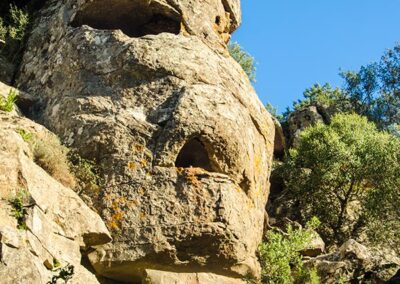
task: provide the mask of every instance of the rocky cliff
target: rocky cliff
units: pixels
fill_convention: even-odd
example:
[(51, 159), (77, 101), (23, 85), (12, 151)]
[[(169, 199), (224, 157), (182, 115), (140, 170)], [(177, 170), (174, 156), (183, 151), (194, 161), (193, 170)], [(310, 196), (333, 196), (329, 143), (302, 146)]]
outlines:
[[(79, 266), (79, 246), (87, 255), (94, 272), (101, 281), (114, 281), (126, 283), (240, 283), (243, 277), (258, 279), (261, 274), (255, 251), (262, 238), (274, 144), (275, 127), (273, 120), (259, 100), (243, 70), (230, 56), (226, 48), (230, 35), (240, 24), (240, 4), (238, 0), (199, 1), (185, 0), (99, 0), (93, 1), (67, 0), (63, 1), (48, 1), (34, 24), (17, 76), (16, 85), (34, 98), (27, 110), (38, 121), (59, 136), (64, 144), (98, 166), (103, 181), (100, 190), (80, 192), (82, 199), (101, 216), (102, 221), (69, 189), (54, 182), (51, 177), (41, 179), (41, 198), (52, 200), (50, 207), (38, 206), (51, 221), (62, 223), (49, 231), (57, 232), (69, 224), (70, 233), (57, 233), (73, 241), (76, 258), (67, 261)], [(15, 183), (25, 179), (18, 167), (26, 163), (17, 160), (30, 155), (15, 129), (1, 135), (11, 146), (3, 150), (17, 161), (5, 164), (16, 172), (13, 184), (6, 178), (6, 194), (15, 192)], [(23, 117), (2, 116), (2, 128), (31, 128), (23, 123), (34, 124)], [(80, 207), (88, 211), (79, 210), (73, 202), (65, 204), (51, 190), (73, 195)], [(38, 179), (45, 174), (31, 160), (30, 165), (39, 172), (29, 171), (31, 179)], [(92, 274), (88, 280), (75, 279), (76, 283), (97, 283)], [(71, 211), (69, 206), (76, 209), (61, 222), (56, 218)], [(50, 272), (38, 277), (34, 283), (43, 283)], [(41, 262), (35, 263), (43, 271), (47, 271)], [(111, 233), (112, 243), (103, 222)], [(16, 224), (10, 224), (17, 233)]]

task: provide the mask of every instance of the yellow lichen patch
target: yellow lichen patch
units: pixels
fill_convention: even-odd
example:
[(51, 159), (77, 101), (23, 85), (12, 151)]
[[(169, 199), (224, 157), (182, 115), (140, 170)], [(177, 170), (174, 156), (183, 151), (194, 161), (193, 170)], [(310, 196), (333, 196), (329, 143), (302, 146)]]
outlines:
[(134, 162), (130, 161), (129, 163), (128, 161), (128, 168), (130, 171), (134, 171), (136, 168), (136, 166)]
[(136, 144), (133, 145), (133, 150), (139, 152), (143, 152), (145, 147), (144, 146), (144, 145), (136, 143)]
[(110, 219), (107, 221), (107, 225), (109, 229), (115, 231), (120, 229), (125, 216), (125, 214), (122, 208), (127, 202), (126, 198), (122, 197), (114, 199), (111, 205), (111, 211), (112, 211)]
[(255, 165), (255, 169), (256, 173), (259, 173), (261, 169), (261, 163), (262, 159), (260, 155), (256, 155), (254, 163)]
[(147, 165), (147, 161), (145, 159), (141, 159), (140, 162), (140, 163), (142, 167), (146, 167)]

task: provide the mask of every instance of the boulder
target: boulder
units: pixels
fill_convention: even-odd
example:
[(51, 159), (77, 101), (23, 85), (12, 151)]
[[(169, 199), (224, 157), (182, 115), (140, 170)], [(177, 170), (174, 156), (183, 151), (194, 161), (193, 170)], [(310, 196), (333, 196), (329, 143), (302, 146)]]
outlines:
[(114, 241), (90, 254), (89, 258), (98, 274), (119, 281), (140, 282), (146, 269), (163, 270), (178, 273), (192, 273), (205, 272), (237, 278), (249, 275), (257, 279), (260, 275), (260, 268), (255, 254), (263, 233), (264, 210), (268, 195), (274, 145), (275, 126), (271, 117), (259, 100), (242, 68), (229, 55), (225, 43), (230, 34), (240, 24), (240, 6), (238, 0), (208, 1), (141, 1), (137, 0), (87, 1), (50, 1), (35, 24), (24, 55), (17, 82), (20, 88), (42, 99), (41, 120), (69, 146), (77, 149), (83, 157), (95, 161), (101, 168), (105, 183), (101, 191), (89, 195), (110, 230)]
[(336, 251), (326, 255), (322, 255), (306, 261), (307, 266), (316, 268), (320, 277), (322, 283), (337, 283), (339, 280), (354, 283), (385, 283), (390, 280), (395, 278), (396, 274), (400, 268), (400, 260), (394, 252), (378, 248), (369, 248), (351, 239), (346, 242)]
[(1, 283), (47, 283), (54, 277), (59, 276), (61, 271), (73, 266), (74, 272), (69, 283), (98, 283), (95, 276), (81, 265), (81, 252), (111, 241), (110, 235), (102, 219), (86, 205), (73, 190), (64, 186), (57, 181), (33, 161), (32, 149), (29, 145), (30, 135), (50, 137), (51, 133), (43, 127), (15, 113), (8, 113), (0, 111), (0, 269)]
[(312, 234), (312, 238), (310, 242), (308, 243), (306, 248), (300, 252), (303, 256), (314, 257), (315, 257), (324, 253), (325, 251), (325, 243), (321, 237), (317, 232), (313, 231)]

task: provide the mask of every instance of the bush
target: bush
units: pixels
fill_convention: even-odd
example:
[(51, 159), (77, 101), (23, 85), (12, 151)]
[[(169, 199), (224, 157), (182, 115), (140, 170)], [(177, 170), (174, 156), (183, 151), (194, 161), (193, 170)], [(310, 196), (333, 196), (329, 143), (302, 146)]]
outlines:
[(21, 230), (25, 230), (27, 229), (25, 220), (27, 215), (26, 204), (28, 197), (28, 193), (24, 190), (22, 190), (17, 193), (15, 197), (9, 200), (9, 202), (12, 207), (12, 213), (15, 218), (16, 218), (17, 222), (17, 228)]
[(256, 73), (255, 60), (250, 54), (243, 50), (241, 46), (237, 43), (231, 43), (228, 45), (228, 49), (230, 54), (241, 66), (249, 78), (251, 82), (255, 82)]
[(305, 228), (295, 229), (290, 225), (288, 225), (286, 234), (277, 230), (272, 230), (267, 233), (267, 241), (261, 244), (259, 248), (259, 256), (262, 269), (262, 284), (271, 283), (283, 284), (292, 283), (319, 283), (319, 278), (315, 271), (305, 268), (302, 263), (302, 258), (299, 252), (305, 249), (312, 239), (313, 235), (313, 230), (319, 226), (319, 220), (316, 218), (312, 218), (310, 222), (308, 222)]
[(76, 189), (79, 195), (83, 193), (87, 194), (90, 196), (94, 196), (99, 193), (104, 183), (103, 179), (100, 176), (100, 170), (98, 166), (92, 161), (83, 158), (77, 153), (71, 150), (68, 154), (68, 158), (70, 163), (70, 167), (71, 171), (74, 175), (77, 181)]
[(18, 63), (20, 57), (26, 37), (29, 21), (29, 16), (28, 12), (23, 9), (21, 9), (16, 6), (11, 4), (10, 6), (8, 15), (4, 18), (0, 18), (0, 38), (5, 44), (1, 51), (6, 55), (11, 62)]
[(386, 132), (379, 132), (375, 126), (365, 118), (355, 114), (339, 114), (333, 117), (330, 125), (318, 124), (308, 128), (301, 134), (298, 149), (292, 149), (282, 169), (286, 188), (297, 206), (301, 220), (306, 220), (313, 216), (317, 216), (323, 224), (320, 229), (322, 235), (330, 244), (341, 242), (351, 237), (355, 237), (372, 223), (393, 221), (398, 222), (400, 213), (397, 208), (400, 201), (400, 179), (399, 175), (400, 153), (400, 140)]
[(66, 147), (62, 146), (58, 138), (52, 134), (48, 134), (43, 137), (41, 137), (22, 128), (19, 128), (15, 131), (22, 137), (24, 141), (28, 143), (32, 151), (35, 163), (44, 169), (49, 174), (58, 181), (67, 187), (74, 188), (76, 185), (76, 181), (70, 170), (70, 163), (67, 157), (68, 151)]
[(2, 96), (0, 96), (0, 110), (2, 111), (9, 112), (13, 111), (15, 102), (16, 102), (18, 95), (17, 91), (11, 88), (8, 95), (6, 99)]

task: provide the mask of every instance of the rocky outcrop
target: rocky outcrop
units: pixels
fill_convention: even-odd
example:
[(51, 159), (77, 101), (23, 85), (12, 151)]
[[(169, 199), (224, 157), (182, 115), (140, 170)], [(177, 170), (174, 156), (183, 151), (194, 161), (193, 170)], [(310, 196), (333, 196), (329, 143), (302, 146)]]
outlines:
[(351, 239), (350, 239), (340, 247), (337, 251), (330, 254), (318, 256), (318, 257), (306, 261), (306, 265), (312, 267), (316, 268), (321, 278), (321, 283), (337, 283), (338, 281), (354, 283), (388, 283), (396, 274), (396, 272), (400, 271), (400, 260), (393, 252), (376, 248), (369, 248)]
[(323, 108), (318, 106), (311, 105), (300, 109), (293, 112), (289, 115), (287, 125), (288, 123), (288, 140), (291, 147), (295, 147), (299, 145), (298, 144), (301, 132), (308, 127), (314, 125), (319, 122), (321, 123), (325, 123), (329, 121), (329, 118)]
[(69, 146), (77, 149), (82, 156), (95, 162), (101, 167), (105, 182), (100, 192), (88, 194), (112, 232), (114, 242), (90, 254), (89, 258), (98, 274), (112, 279), (129, 282), (141, 282), (147, 269), (170, 271), (176, 273), (193, 273), (206, 272), (238, 279), (244, 276), (259, 277), (260, 270), (255, 254), (258, 245), (262, 239), (265, 203), (268, 197), (269, 180), (274, 146), (274, 123), (255, 93), (243, 70), (229, 55), (224, 45), (230, 34), (240, 24), (240, 6), (238, 0), (204, 1), (157, 0), (149, 2), (142, 0), (84, 1), (69, 0), (65, 1), (51, 1), (34, 27), (18, 78), (18, 85), (24, 90), (41, 98), (41, 120)]
[(18, 115), (18, 111), (10, 113), (0, 111), (0, 267), (1, 283), (47, 283), (54, 277), (60, 276), (61, 271), (74, 270), (69, 283), (98, 283), (95, 276), (81, 265), (82, 256), (81, 251), (87, 251), (93, 246), (105, 244), (111, 240), (108, 230), (99, 216), (85, 205), (76, 193), (58, 182), (33, 161), (33, 154), (28, 140), (38, 137), (45, 139), (56, 137), (43, 127), (29, 120)]

